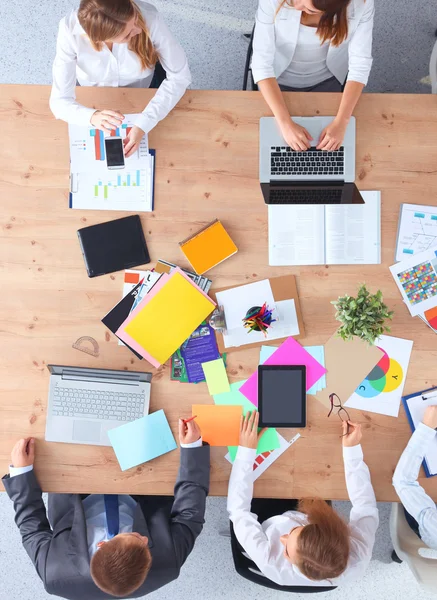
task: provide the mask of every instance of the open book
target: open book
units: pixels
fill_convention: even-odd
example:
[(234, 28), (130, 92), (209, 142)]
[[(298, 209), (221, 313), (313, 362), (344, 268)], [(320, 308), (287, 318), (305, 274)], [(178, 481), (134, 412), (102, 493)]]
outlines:
[(379, 264), (381, 260), (381, 195), (379, 191), (361, 191), (365, 204), (348, 205), (268, 205), (269, 234), (269, 266), (336, 264)]

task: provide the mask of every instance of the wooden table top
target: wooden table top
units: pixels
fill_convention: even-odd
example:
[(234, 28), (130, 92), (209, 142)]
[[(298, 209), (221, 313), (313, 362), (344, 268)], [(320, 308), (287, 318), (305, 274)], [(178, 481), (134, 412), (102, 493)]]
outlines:
[[(176, 435), (178, 416), (190, 414), (192, 403), (213, 403), (205, 384), (186, 385), (170, 381), (168, 364), (156, 370), (121, 346), (99, 320), (121, 299), (123, 272), (91, 279), (87, 277), (76, 234), (78, 228), (126, 215), (122, 213), (68, 210), (69, 156), (67, 124), (53, 119), (48, 106), (49, 86), (0, 86), (1, 176), (1, 211), (0, 262), (1, 267), (0, 322), (1, 357), (0, 366), (0, 472), (7, 472), (11, 447), (20, 436), (36, 436), (36, 472), (44, 491), (172, 494), (180, 455), (177, 450), (122, 474), (112, 448), (46, 443), (44, 437), (49, 376), (47, 363), (154, 372), (150, 411), (163, 408)], [(209, 272), (214, 288), (290, 273), (296, 274), (306, 333), (303, 344), (323, 344), (336, 329), (331, 300), (346, 292), (353, 294), (362, 281), (375, 290), (380, 288), (389, 307), (395, 311), (391, 335), (415, 340), (404, 393), (411, 393), (437, 383), (434, 372), (437, 356), (437, 336), (418, 320), (410, 317), (387, 267), (393, 263), (400, 203), (407, 202), (435, 204), (437, 184), (437, 137), (431, 134), (437, 124), (437, 104), (431, 95), (364, 94), (356, 110), (357, 124), (356, 181), (361, 190), (382, 190), (382, 265), (373, 266), (268, 267), (267, 212), (258, 181), (258, 118), (270, 114), (260, 94), (253, 92), (189, 91), (170, 115), (151, 132), (148, 143), (156, 150), (156, 211), (141, 216), (153, 264), (160, 258), (188, 267), (177, 243), (217, 216), (221, 219), (240, 250), (236, 255)], [(275, 462), (255, 484), (256, 497), (291, 497), (318, 496), (334, 499), (347, 499), (337, 419), (326, 419), (326, 410), (317, 402), (308, 404), (308, 427), (300, 431), (302, 437)], [(411, 434), (402, 406), (398, 418), (351, 411), (364, 427), (363, 447), (378, 501), (396, 500), (391, 480), (398, 459)], [(135, 89), (79, 88), (78, 99), (85, 105), (138, 113), (154, 92)], [(299, 115), (336, 114), (339, 94), (287, 94), (290, 113)], [(257, 366), (258, 348), (229, 353), (228, 370), (230, 382), (247, 378)], [(230, 470), (223, 448), (212, 448), (211, 495), (226, 495)], [(100, 347), (99, 359), (73, 349), (71, 344), (84, 335), (95, 337)], [(421, 484), (437, 500), (437, 478), (426, 480), (421, 472)], [(296, 431), (279, 430), (289, 440)]]

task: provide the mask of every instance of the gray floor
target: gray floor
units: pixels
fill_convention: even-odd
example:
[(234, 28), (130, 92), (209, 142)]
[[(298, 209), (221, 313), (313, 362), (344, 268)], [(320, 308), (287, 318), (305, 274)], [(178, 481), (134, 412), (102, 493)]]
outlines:
[[(247, 45), (242, 35), (252, 29), (256, 0), (223, 0), (217, 3), (210, 0), (156, 0), (156, 4), (163, 12), (169, 25), (186, 49), (193, 75), (193, 88), (240, 89)], [(421, 82), (428, 74), (428, 61), (434, 41), (434, 31), (437, 24), (437, 14), (434, 0), (422, 0), (417, 4), (402, 0), (376, 0), (377, 10), (374, 38), (374, 64), (367, 92), (429, 93), (429, 86)], [(3, 0), (0, 4), (0, 22), (2, 57), (0, 64), (0, 83), (20, 83), (49, 84), (58, 20), (72, 7), (79, 3), (72, 0)], [(205, 528), (178, 581), (155, 593), (151, 598), (189, 600), (203, 598), (210, 600), (246, 598), (271, 600), (282, 597), (284, 593), (267, 590), (247, 583), (236, 575), (232, 567), (229, 540), (218, 536), (218, 531), (228, 526), (224, 499), (211, 498), (208, 502)], [(326, 596), (343, 600), (408, 600), (412, 598), (424, 600), (434, 597), (421, 592), (405, 565), (390, 563), (391, 546), (388, 527), (389, 505), (380, 504), (381, 519), (372, 562), (363, 580), (348, 588), (317, 596), (322, 600)], [(6, 494), (0, 494), (0, 571), (2, 578), (0, 589), (0, 600), (43, 600), (49, 597), (44, 591), (21, 545), (18, 533), (13, 522), (13, 512)], [(348, 503), (339, 503), (335, 506), (345, 513), (350, 509)]]

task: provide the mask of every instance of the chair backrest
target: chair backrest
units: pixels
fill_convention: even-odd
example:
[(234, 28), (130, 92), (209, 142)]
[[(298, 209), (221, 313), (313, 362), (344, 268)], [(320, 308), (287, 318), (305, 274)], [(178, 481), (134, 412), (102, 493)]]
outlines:
[(420, 552), (429, 549), (410, 527), (405, 517), (403, 506), (398, 503), (393, 503), (390, 518), (390, 530), (392, 542), (396, 553), (401, 560), (405, 562), (409, 567), (417, 581), (422, 587), (433, 593), (437, 593), (437, 558), (428, 558), (421, 555)]
[(430, 62), (430, 68), (429, 66), (432, 92), (433, 94), (437, 94), (437, 41), (436, 41), (433, 48), (431, 55)]
[(255, 29), (255, 26), (254, 26), (250, 35), (248, 48), (247, 52), (244, 72), (243, 79), (243, 83), (242, 90), (245, 91), (247, 90), (248, 81), (250, 75), (251, 90), (254, 91), (258, 90), (258, 86), (255, 83), (252, 75), (251, 66), (251, 62), (253, 50), (253, 41)]

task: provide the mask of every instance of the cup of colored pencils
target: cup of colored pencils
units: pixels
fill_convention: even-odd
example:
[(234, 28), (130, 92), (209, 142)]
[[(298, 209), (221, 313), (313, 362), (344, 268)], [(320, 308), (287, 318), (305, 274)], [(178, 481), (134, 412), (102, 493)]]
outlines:
[(273, 322), (277, 321), (272, 317), (273, 309), (268, 308), (267, 303), (264, 303), (262, 307), (258, 306), (250, 308), (243, 319), (243, 325), (250, 334), (253, 331), (259, 331), (263, 332), (264, 336), (267, 337), (267, 333)]

